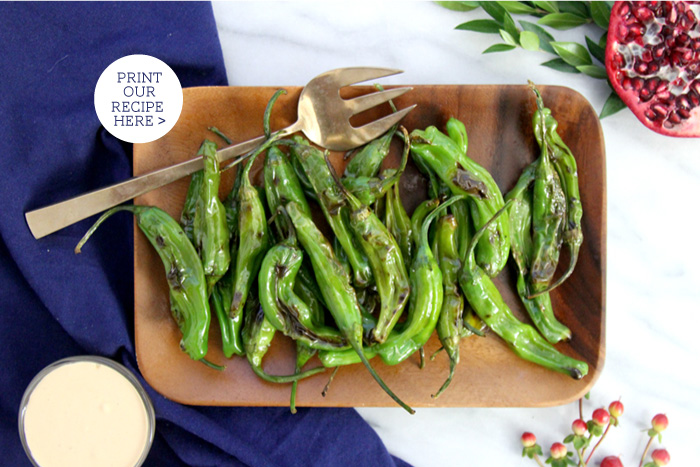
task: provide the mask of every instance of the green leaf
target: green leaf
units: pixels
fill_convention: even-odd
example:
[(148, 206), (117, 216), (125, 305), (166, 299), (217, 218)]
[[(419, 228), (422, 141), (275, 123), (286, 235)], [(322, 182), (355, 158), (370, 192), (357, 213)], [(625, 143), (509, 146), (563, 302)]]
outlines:
[(598, 65), (580, 65), (575, 68), (588, 76), (592, 77), (596, 79), (607, 79), (608, 77), (606, 70), (602, 67)]
[(522, 31), (519, 38), (520, 44), (524, 49), (531, 51), (535, 51), (539, 50), (540, 46), (540, 39), (536, 33), (529, 31)]
[(586, 44), (592, 56), (600, 62), (605, 64), (605, 47), (601, 47), (600, 45), (591, 39), (587, 35), (585, 37)]
[(495, 21), (491, 19), (477, 19), (460, 24), (454, 29), (462, 30), (478, 32), (483, 33), (499, 33), (500, 25)]
[(611, 8), (606, 2), (598, 1), (592, 1), (590, 7), (591, 11), (591, 15), (595, 24), (604, 30), (608, 31), (609, 24), (609, 20), (611, 12)]
[(570, 434), (568, 436), (564, 438), (563, 442), (565, 443), (569, 443), (574, 440), (574, 436), (576, 435)]
[(566, 13), (570, 13), (586, 18), (590, 17), (590, 13), (588, 3), (590, 2), (574, 1), (560, 1), (557, 3), (560, 12)]
[(606, 48), (607, 42), (607, 32), (605, 32), (601, 37), (599, 41), (598, 40), (598, 45), (599, 45), (604, 49)]
[(498, 1), (497, 3), (501, 5), (505, 10), (512, 14), (534, 14), (537, 10), (528, 5), (523, 2), (517, 1)]
[(576, 68), (568, 64), (560, 58), (558, 58), (545, 62), (540, 65), (554, 69), (561, 72), (572, 73), (581, 73)]
[(556, 53), (567, 63), (575, 67), (583, 65), (591, 65), (592, 61), (591, 57), (586, 48), (580, 44), (575, 42), (550, 42)]
[(435, 3), (444, 8), (455, 11), (471, 11), (479, 7), (479, 2), (475, 1), (436, 1)]
[(506, 11), (503, 21), (503, 25), (505, 30), (512, 36), (517, 39), (519, 36), (520, 32), (515, 23), (511, 15)]
[(483, 1), (484, 2), (479, 2), (484, 11), (501, 25), (504, 26), (504, 19), (508, 12), (499, 4), (495, 2)]
[(502, 28), (499, 32), (504, 42), (509, 45), (516, 46), (518, 45), (518, 42), (516, 38), (512, 36), (509, 32), (503, 29)]
[(533, 4), (537, 7), (541, 8), (541, 9), (551, 13), (555, 13), (559, 12), (558, 5), (557, 7), (557, 2), (545, 1), (534, 1)]
[(512, 45), (506, 44), (494, 44), (486, 49), (482, 52), (483, 54), (508, 51), (512, 50), (516, 48), (517, 47)]
[(554, 37), (550, 34), (545, 29), (538, 25), (527, 21), (522, 20), (519, 22), (524, 31), (529, 31), (534, 33), (538, 36), (541, 50), (554, 54), (556, 53), (549, 43), (555, 41)]
[(551, 13), (539, 19), (538, 24), (544, 25), (559, 30), (568, 30), (582, 25), (587, 23), (589, 19), (570, 13)]

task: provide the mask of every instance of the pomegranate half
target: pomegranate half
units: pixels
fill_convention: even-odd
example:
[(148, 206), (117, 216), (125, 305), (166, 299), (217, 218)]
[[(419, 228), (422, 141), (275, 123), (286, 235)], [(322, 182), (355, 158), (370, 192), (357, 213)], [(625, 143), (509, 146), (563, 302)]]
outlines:
[(680, 137), (700, 137), (700, 2), (682, 1), (675, 2), (659, 1), (638, 2), (618, 1), (613, 6), (610, 19), (606, 50), (606, 70), (614, 90), (644, 125), (661, 134)]

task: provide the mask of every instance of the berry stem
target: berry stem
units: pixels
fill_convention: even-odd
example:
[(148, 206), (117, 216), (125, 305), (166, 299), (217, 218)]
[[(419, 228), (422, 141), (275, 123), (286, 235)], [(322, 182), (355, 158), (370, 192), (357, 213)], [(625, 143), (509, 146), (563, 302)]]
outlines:
[(584, 420), (583, 413), (583, 398), (581, 398), (578, 400), (579, 418), (579, 419)]
[(642, 456), (640, 460), (639, 467), (642, 467), (645, 459), (652, 443), (654, 438), (653, 436), (650, 436), (648, 441), (643, 452)]
[(592, 449), (587, 459), (586, 460), (585, 465), (587, 465), (591, 459), (594, 453), (605, 437), (610, 429), (612, 425), (611, 421), (607, 425), (605, 430), (602, 435), (598, 441)]
[(575, 448), (579, 459), (579, 464), (578, 462), (579, 467), (586, 467), (588, 463), (584, 463), (583, 458), (583, 454), (581, 449), (579, 448)]
[(537, 454), (535, 453), (533, 457), (534, 459), (540, 467), (545, 467), (545, 466)]

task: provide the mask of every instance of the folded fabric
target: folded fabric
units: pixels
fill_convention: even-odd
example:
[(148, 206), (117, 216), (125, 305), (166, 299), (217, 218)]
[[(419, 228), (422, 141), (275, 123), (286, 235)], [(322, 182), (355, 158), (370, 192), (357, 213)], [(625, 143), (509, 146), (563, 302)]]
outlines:
[[(132, 146), (113, 137), (100, 126), (93, 104), (94, 87), (102, 71), (116, 59), (132, 54), (148, 54), (165, 62), (175, 71), (183, 87), (227, 84), (226, 76), (211, 5), (199, 2), (29, 3), (0, 3), (0, 73), (3, 95), (0, 101), (0, 248), (0, 385), (0, 449), (3, 465), (28, 465), (17, 431), (17, 412), (24, 389), (36, 373), (55, 360), (72, 355), (95, 354), (114, 358), (139, 375), (134, 353), (133, 312), (133, 220), (126, 214), (113, 217), (98, 232), (79, 258), (72, 250), (93, 220), (89, 219), (36, 241), (24, 221), (23, 213), (130, 177)], [(262, 466), (295, 465), (406, 465), (389, 454), (376, 434), (353, 409), (301, 409), (293, 416), (287, 408), (246, 408), (190, 407), (171, 402), (151, 389), (142, 379), (155, 405), (157, 420), (156, 438), (146, 465), (241, 465)]]

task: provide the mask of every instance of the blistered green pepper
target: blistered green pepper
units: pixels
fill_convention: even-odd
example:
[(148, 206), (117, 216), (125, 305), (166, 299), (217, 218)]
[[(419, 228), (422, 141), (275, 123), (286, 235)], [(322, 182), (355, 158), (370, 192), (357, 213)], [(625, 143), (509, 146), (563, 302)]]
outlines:
[(100, 225), (109, 217), (119, 211), (133, 212), (138, 226), (154, 248), (163, 262), (169, 289), (171, 313), (182, 333), (180, 348), (195, 360), (202, 360), (208, 349), (208, 334), (210, 322), (210, 311), (207, 290), (207, 283), (199, 256), (177, 221), (161, 209), (149, 206), (123, 205), (111, 209), (104, 213), (86, 233), (75, 248), (75, 253), (80, 253), (81, 248)]

